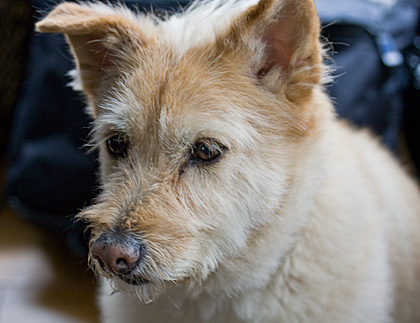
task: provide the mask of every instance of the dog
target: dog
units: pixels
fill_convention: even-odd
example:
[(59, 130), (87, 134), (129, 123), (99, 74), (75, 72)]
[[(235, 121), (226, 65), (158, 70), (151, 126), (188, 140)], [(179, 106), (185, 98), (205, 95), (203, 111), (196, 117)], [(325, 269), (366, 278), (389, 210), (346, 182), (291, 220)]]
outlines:
[(264, 0), (254, 3), (247, 1), (198, 1), (182, 12), (164, 17), (133, 12), (121, 5), (106, 5), (98, 3), (61, 3), (35, 26), (39, 32), (65, 34), (75, 58), (76, 70), (72, 72), (74, 89), (84, 91), (93, 121), (92, 143), (99, 151), (101, 191), (92, 205), (81, 211), (80, 218), (89, 222), (92, 233), (90, 244), (90, 265), (101, 278), (99, 302), (102, 322), (420, 322), (420, 194), (415, 182), (409, 178), (395, 160), (367, 131), (357, 130), (336, 118), (333, 105), (323, 89), (331, 74), (324, 63), (327, 46), (320, 41), (320, 23), (312, 0)]

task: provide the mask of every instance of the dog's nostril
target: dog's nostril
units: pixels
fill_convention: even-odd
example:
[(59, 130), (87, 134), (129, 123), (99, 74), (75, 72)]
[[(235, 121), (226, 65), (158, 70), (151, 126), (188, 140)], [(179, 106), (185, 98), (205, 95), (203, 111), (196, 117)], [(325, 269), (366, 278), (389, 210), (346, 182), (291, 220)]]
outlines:
[(128, 266), (127, 261), (126, 259), (122, 258), (118, 258), (116, 261), (116, 265), (119, 266)]
[(104, 263), (100, 257), (96, 255), (93, 255), (93, 258), (98, 261), (98, 262), (100, 266), (103, 270), (106, 270), (105, 264)]
[(136, 257), (118, 258), (115, 262), (110, 264), (111, 267), (114, 272), (118, 274), (129, 274), (132, 270), (138, 259), (137, 255)]

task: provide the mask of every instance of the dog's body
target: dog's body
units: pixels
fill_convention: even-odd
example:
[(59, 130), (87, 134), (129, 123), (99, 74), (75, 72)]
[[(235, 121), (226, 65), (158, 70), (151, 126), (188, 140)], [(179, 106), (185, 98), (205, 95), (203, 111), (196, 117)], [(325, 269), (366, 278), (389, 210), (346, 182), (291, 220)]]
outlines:
[[(325, 322), (417, 322), (419, 317), (418, 302), (420, 298), (419, 259), (419, 219), (418, 194), (415, 185), (407, 179), (393, 160), (365, 133), (356, 134), (342, 123), (332, 123), (325, 132), (323, 144), (308, 142), (301, 152), (302, 156), (291, 171), (299, 177), (299, 183), (283, 210), (291, 218), (307, 218), (294, 240), (290, 251), (285, 255), (278, 250), (284, 241), (279, 234), (282, 219), (265, 226), (257, 240), (252, 239), (246, 248), (247, 257), (220, 266), (215, 274), (210, 275), (201, 287), (205, 291), (197, 295), (183, 285), (173, 289), (153, 304), (142, 304), (128, 296), (118, 293), (111, 296), (112, 290), (107, 282), (102, 286), (101, 309), (104, 316), (110, 322), (135, 322), (134, 318), (141, 318), (146, 322)], [(242, 293), (226, 296), (242, 289)], [(320, 150), (323, 156), (319, 158)]]
[(93, 232), (91, 243), (92, 267), (104, 275), (100, 300), (104, 322), (416, 322), (420, 321), (420, 198), (418, 189), (387, 152), (366, 132), (357, 132), (335, 119), (332, 106), (321, 85), (326, 72), (322, 64), (322, 48), (319, 42), (319, 24), (313, 4), (310, 0), (263, 0), (255, 6), (241, 9), (241, 3), (214, 4), (207, 2), (180, 15), (161, 20), (142, 15), (136, 16), (125, 9), (90, 4), (84, 5), (62, 4), (37, 26), (40, 31), (66, 33), (77, 60), (78, 72), (75, 82), (86, 92), (94, 122), (94, 140), (100, 150), (102, 191), (95, 204), (82, 212), (81, 216), (90, 222)]

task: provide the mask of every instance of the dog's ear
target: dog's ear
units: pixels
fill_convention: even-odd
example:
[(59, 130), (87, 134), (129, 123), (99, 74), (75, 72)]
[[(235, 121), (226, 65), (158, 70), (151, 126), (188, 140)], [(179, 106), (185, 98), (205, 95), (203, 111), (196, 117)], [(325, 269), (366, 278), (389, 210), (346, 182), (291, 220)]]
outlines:
[[(58, 33), (65, 34), (74, 55), (82, 87), (89, 100), (96, 98), (106, 86), (110, 82), (117, 76), (118, 71), (117, 66), (126, 58), (130, 48), (139, 48), (142, 44), (141, 32), (134, 22), (128, 18), (116, 13), (104, 5), (96, 4), (79, 5), (72, 3), (63, 3), (58, 6), (36, 25), (37, 30), (44, 33)], [(95, 115), (97, 111), (91, 111)]]
[(234, 46), (241, 44), (247, 47), (246, 53), (253, 52), (251, 62), (252, 74), (271, 91), (276, 92), (287, 86), (284, 92), (291, 100), (302, 99), (312, 89), (313, 85), (321, 82), (322, 74), (322, 54), (321, 45), (319, 40), (320, 28), (319, 20), (313, 0), (261, 0), (258, 4), (245, 11), (231, 26), (228, 34), (223, 37), (224, 44), (230, 44)]

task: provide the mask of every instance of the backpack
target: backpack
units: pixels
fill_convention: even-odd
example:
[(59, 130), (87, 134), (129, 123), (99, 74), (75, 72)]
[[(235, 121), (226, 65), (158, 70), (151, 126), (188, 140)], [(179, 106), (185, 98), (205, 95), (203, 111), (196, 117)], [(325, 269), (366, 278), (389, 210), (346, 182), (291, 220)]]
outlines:
[(372, 132), (381, 138), (383, 143), (398, 156), (399, 152), (399, 142), (404, 109), (404, 94), (410, 84), (410, 73), (403, 54), (411, 45), (416, 35), (419, 13), (416, 7), (411, 2), (388, 0), (341, 0), (337, 1), (323, 0), (314, 0), (323, 26), (323, 35), (332, 43), (333, 49), (332, 57), (335, 70), (334, 82), (326, 88), (335, 101), (336, 109), (339, 117), (347, 119), (356, 126), (370, 128)]

